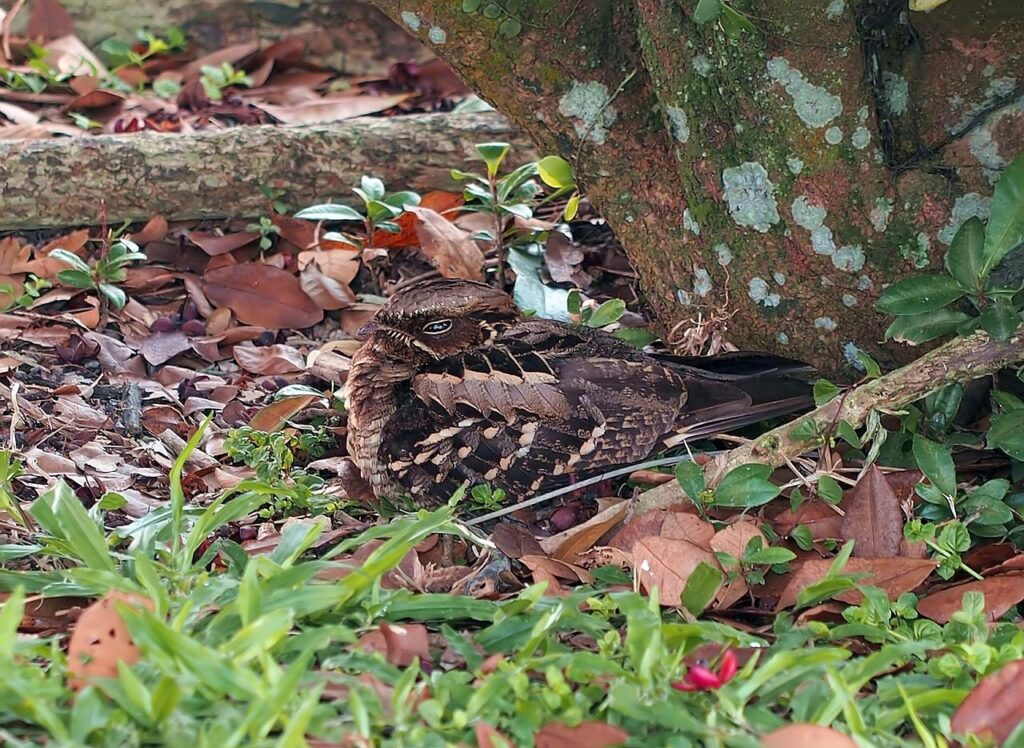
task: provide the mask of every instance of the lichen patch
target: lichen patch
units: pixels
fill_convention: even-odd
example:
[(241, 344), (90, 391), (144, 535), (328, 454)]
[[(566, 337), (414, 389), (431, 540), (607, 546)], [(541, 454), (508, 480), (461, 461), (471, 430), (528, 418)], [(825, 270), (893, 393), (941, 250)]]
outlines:
[(774, 57), (767, 61), (767, 74), (774, 80), (782, 85), (793, 100), (795, 111), (802, 121), (810, 127), (818, 128), (826, 126), (842, 113), (842, 102), (840, 97), (832, 94), (826, 89), (810, 82), (783, 57)]
[(766, 234), (770, 227), (780, 221), (775, 194), (775, 187), (768, 177), (768, 173), (764, 166), (757, 162), (747, 162), (739, 166), (724, 169), (722, 175), (724, 191), (732, 218), (738, 225), (749, 227)]
[(573, 81), (568, 92), (561, 97), (559, 104), (559, 112), (565, 116), (577, 120), (574, 124), (577, 135), (581, 138), (585, 137), (592, 142), (600, 145), (606, 142), (607, 132), (617, 118), (617, 113), (610, 103), (611, 99), (608, 88), (598, 81), (583, 82)]

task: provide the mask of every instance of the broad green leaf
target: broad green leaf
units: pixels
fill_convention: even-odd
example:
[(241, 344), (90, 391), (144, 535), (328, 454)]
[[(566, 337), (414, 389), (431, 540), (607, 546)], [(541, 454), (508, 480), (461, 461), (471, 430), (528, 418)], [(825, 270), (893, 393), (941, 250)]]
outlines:
[(548, 186), (556, 188), (565, 188), (574, 186), (572, 171), (570, 164), (563, 158), (555, 155), (543, 157), (537, 164), (538, 172), (540, 177)]
[(984, 286), (983, 266), (984, 262), (984, 225), (978, 217), (972, 217), (963, 223), (954, 238), (946, 255), (946, 266), (951, 275), (963, 289), (972, 292), (979, 292)]
[(377, 178), (364, 175), (360, 181), (360, 187), (365, 196), (369, 200), (378, 201), (382, 200), (386, 192), (385, 186), (382, 180)]
[(577, 215), (581, 199), (581, 195), (577, 192), (571, 196), (566, 205), (563, 216), (565, 221), (572, 221)]
[(1024, 410), (1017, 410), (999, 414), (993, 417), (987, 435), (988, 447), (999, 449), (1016, 459), (1024, 461)]
[(498, 34), (506, 38), (511, 38), (516, 36), (522, 31), (522, 23), (515, 18), (511, 17), (507, 17), (498, 26)]
[(681, 597), (682, 604), (692, 615), (696, 616), (703, 612), (713, 600), (725, 577), (722, 571), (702, 560), (691, 573), (686, 582)]
[(482, 0), (462, 0), (462, 8), (463, 12), (469, 13), (473, 13), (477, 11), (480, 7), (482, 3)]
[(735, 468), (725, 476), (714, 491), (715, 505), (732, 508), (748, 508), (762, 505), (774, 499), (780, 492), (780, 488), (768, 480), (772, 472), (772, 467), (760, 464), (747, 464)]
[(541, 262), (540, 258), (525, 251), (514, 248), (509, 251), (508, 261), (516, 276), (513, 292), (514, 301), (520, 309), (534, 311), (539, 317), (568, 322), (567, 305), (568, 290), (547, 286), (542, 282), (539, 273)]
[(1012, 250), (1024, 240), (1024, 153), (1021, 153), (1005, 170), (994, 188), (989, 220), (986, 228), (984, 246), (984, 260), (982, 266), (983, 278)]
[(1007, 302), (1003, 300), (998, 300), (987, 308), (980, 316), (980, 325), (989, 335), (999, 340), (1007, 340), (1019, 328), (1021, 321), (1020, 312), (1016, 310)]
[(384, 202), (391, 206), (398, 208), (403, 208), (407, 206), (415, 206), (419, 205), (421, 198), (418, 193), (410, 191), (402, 191), (391, 194), (385, 198)]
[(951, 455), (946, 447), (917, 434), (913, 435), (912, 449), (917, 465), (934, 486), (946, 496), (956, 496), (956, 479), (954, 463)]
[(90, 269), (87, 263), (81, 258), (73, 253), (63, 249), (55, 249), (50, 252), (48, 256), (66, 263), (72, 268), (88, 274)]
[(971, 319), (964, 313), (947, 309), (939, 309), (930, 313), (902, 316), (897, 317), (886, 330), (885, 337), (900, 342), (919, 344), (957, 331), (958, 326)]
[(623, 341), (637, 348), (642, 348), (652, 343), (657, 339), (657, 335), (646, 328), (637, 328), (621, 327), (613, 333), (614, 337)]
[(0, 661), (8, 661), (12, 658), (18, 638), (18, 630), (22, 622), (24, 611), (25, 589), (19, 585), (0, 606)]
[(58, 271), (57, 276), (60, 281), (75, 288), (84, 289), (94, 288), (94, 280), (89, 272), (75, 269)]
[(728, 5), (723, 4), (721, 8), (721, 14), (720, 19), (722, 28), (729, 37), (733, 39), (737, 39), (745, 32), (752, 32), (756, 31), (756, 27), (747, 17)]
[(617, 321), (621, 318), (626, 309), (625, 302), (621, 299), (616, 298), (607, 300), (594, 310), (593, 313), (587, 321), (587, 326), (594, 328), (600, 328)]
[(744, 554), (743, 562), (748, 564), (771, 565), (786, 563), (795, 559), (797, 555), (787, 548), (779, 547), (766, 547)]
[(843, 495), (842, 489), (836, 480), (830, 476), (826, 475), (821, 475), (818, 481), (817, 487), (819, 496), (829, 504), (836, 505), (840, 503)]
[(881, 377), (881, 372), (880, 367), (876, 361), (866, 352), (858, 348), (855, 353), (855, 358), (864, 366), (866, 376), (870, 379), (875, 379)]
[(569, 292), (567, 299), (567, 311), (570, 316), (579, 316), (581, 313), (582, 304), (580, 290), (574, 289)]
[(964, 291), (950, 275), (936, 275), (915, 276), (898, 281), (884, 290), (877, 302), (877, 307), (887, 313), (897, 315), (915, 315), (939, 309), (964, 295)]
[(57, 539), (64, 541), (70, 552), (88, 568), (103, 571), (115, 571), (115, 563), (102, 532), (95, 522), (91, 519), (81, 502), (64, 480), (59, 480), (54, 486), (30, 505), (29, 512), (46, 533)]
[(828, 380), (822, 379), (818, 379), (813, 386), (813, 393), (815, 404), (818, 408), (833, 399), (840, 393), (840, 388)]
[(694, 23), (703, 24), (718, 17), (722, 10), (721, 0), (698, 0), (693, 16)]
[(699, 499), (700, 495), (706, 490), (706, 484), (703, 469), (694, 462), (688, 460), (678, 464), (675, 469), (675, 476), (677, 481), (689, 498), (696, 503)]
[(123, 309), (127, 301), (127, 297), (124, 291), (118, 287), (107, 283), (101, 283), (98, 290), (118, 309)]
[(501, 142), (491, 142), (476, 145), (476, 149), (486, 164), (488, 173), (492, 177), (497, 174), (499, 167), (509, 151), (511, 147), (509, 143)]
[(335, 204), (321, 204), (302, 209), (295, 214), (295, 218), (323, 221), (363, 221), (365, 217), (353, 208), (345, 205)]

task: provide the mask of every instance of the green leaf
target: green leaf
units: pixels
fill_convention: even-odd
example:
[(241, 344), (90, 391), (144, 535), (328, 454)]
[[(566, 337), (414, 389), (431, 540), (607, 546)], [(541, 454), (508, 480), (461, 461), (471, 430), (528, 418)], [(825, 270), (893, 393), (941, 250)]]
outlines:
[(989, 448), (999, 449), (1016, 459), (1024, 461), (1024, 410), (1017, 410), (1006, 413), (998, 414), (993, 417), (987, 435), (987, 441)]
[(408, 206), (415, 206), (419, 205), (421, 198), (418, 193), (410, 191), (400, 191), (387, 196), (383, 202), (395, 208), (404, 208)]
[(829, 504), (836, 505), (840, 503), (843, 495), (842, 489), (836, 480), (830, 476), (826, 475), (821, 475), (818, 481), (817, 487), (819, 496)]
[(475, 13), (480, 7), (482, 3), (482, 0), (462, 0), (462, 8), (463, 12), (470, 13)]
[(516, 19), (512, 17), (506, 17), (499, 25), (498, 30), (498, 34), (506, 38), (511, 38), (517, 36), (522, 31), (522, 24)]
[(118, 309), (123, 309), (127, 301), (127, 297), (124, 291), (118, 287), (107, 283), (101, 283), (98, 290)]
[(781, 489), (768, 480), (772, 472), (772, 468), (766, 465), (756, 464), (747, 464), (735, 468), (725, 476), (715, 490), (714, 494), (716, 506), (735, 508), (748, 508), (763, 505), (779, 495)]
[(600, 328), (617, 321), (621, 318), (626, 308), (625, 302), (621, 299), (616, 298), (607, 300), (595, 309), (590, 317), (586, 322), (587, 326), (594, 328)]
[(880, 365), (866, 352), (858, 348), (855, 353), (855, 358), (864, 366), (866, 376), (870, 379), (878, 379), (881, 375)]
[(637, 348), (642, 348), (652, 343), (658, 339), (656, 334), (645, 328), (637, 328), (621, 327), (613, 333), (613, 337), (621, 340)]
[(839, 421), (836, 430), (837, 435), (851, 446), (857, 449), (861, 448), (862, 442), (854, 427), (844, 419)]
[(691, 573), (687, 580), (681, 596), (682, 604), (692, 615), (696, 616), (703, 612), (713, 600), (725, 577), (722, 571), (702, 560)]
[(114, 572), (115, 568), (114, 560), (109, 551), (105, 538), (97, 525), (88, 514), (78, 498), (64, 480), (59, 480), (55, 486), (38, 498), (29, 508), (29, 513), (50, 536), (65, 541), (70, 551), (87, 567), (91, 569)]
[(569, 318), (566, 312), (568, 292), (562, 289), (547, 286), (541, 280), (539, 273), (541, 258), (521, 249), (514, 248), (509, 251), (508, 263), (516, 274), (513, 296), (515, 302), (520, 309), (534, 311), (540, 317), (568, 322)]
[(718, 17), (722, 11), (722, 5), (721, 0), (698, 0), (693, 16), (694, 22), (698, 24), (704, 24)]
[(964, 295), (964, 291), (950, 275), (935, 274), (910, 277), (896, 282), (884, 290), (877, 301), (877, 307), (887, 313), (897, 315), (913, 315), (940, 309)]
[(94, 287), (94, 280), (89, 272), (85, 272), (75, 269), (73, 270), (63, 270), (58, 272), (57, 276), (62, 282), (75, 288), (86, 289)]
[(80, 257), (73, 253), (63, 249), (54, 249), (49, 253), (49, 257), (65, 262), (73, 269), (86, 273), (90, 272), (89, 265)]
[(382, 200), (386, 192), (385, 185), (381, 179), (365, 175), (361, 177), (360, 184), (361, 189), (367, 199), (377, 201)]
[(581, 199), (579, 192), (573, 194), (567, 202), (563, 216), (565, 221), (572, 221), (577, 215)]
[(818, 379), (813, 386), (813, 394), (816, 407), (820, 407), (836, 397), (840, 392), (840, 388), (828, 380), (822, 379)]
[(334, 204), (321, 204), (302, 209), (295, 214), (295, 218), (323, 221), (364, 221), (364, 216), (354, 209), (346, 205)]
[(730, 6), (723, 4), (721, 11), (721, 22), (722, 28), (729, 37), (733, 39), (737, 39), (745, 32), (753, 32), (757, 30), (752, 22), (744, 15), (740, 13)]
[(1020, 312), (1013, 308), (1008, 301), (1000, 299), (988, 307), (980, 316), (980, 327), (997, 340), (1007, 340), (1019, 328), (1021, 321)]
[(567, 313), (572, 316), (579, 316), (581, 313), (582, 303), (581, 294), (578, 289), (572, 289), (567, 296)]
[(543, 157), (537, 164), (538, 172), (540, 177), (548, 186), (556, 188), (567, 188), (575, 185), (570, 164), (562, 157), (555, 155)]
[(984, 287), (984, 225), (978, 217), (972, 217), (961, 225), (952, 242), (945, 258), (946, 266), (950, 274), (965, 291), (978, 292)]
[(744, 554), (743, 562), (748, 564), (771, 565), (786, 563), (795, 559), (797, 555), (785, 547), (766, 547)]
[(913, 437), (912, 448), (913, 454), (919, 468), (937, 489), (946, 496), (956, 496), (956, 480), (954, 462), (946, 447), (916, 434)]
[(701, 495), (706, 489), (706, 484), (703, 469), (698, 465), (691, 461), (686, 461), (678, 464), (675, 469), (675, 477), (679, 484), (690, 499), (696, 503)]
[(919, 344), (950, 333), (956, 332), (959, 325), (970, 320), (970, 317), (962, 312), (945, 309), (939, 309), (931, 313), (903, 316), (898, 317), (890, 324), (885, 333), (885, 337), (900, 342)]
[(492, 177), (496, 175), (500, 166), (510, 149), (510, 144), (503, 142), (490, 142), (476, 145), (476, 149), (486, 164), (488, 173)]
[(484, 7), (483, 14), (486, 18), (493, 19), (497, 19), (501, 14), (501, 8), (497, 4), (491, 3)]
[(989, 220), (986, 229), (983, 253), (984, 258), (981, 270), (982, 277), (986, 277), (991, 270), (1012, 250), (1024, 240), (1024, 153), (1022, 153), (1006, 168), (996, 185), (992, 200)]

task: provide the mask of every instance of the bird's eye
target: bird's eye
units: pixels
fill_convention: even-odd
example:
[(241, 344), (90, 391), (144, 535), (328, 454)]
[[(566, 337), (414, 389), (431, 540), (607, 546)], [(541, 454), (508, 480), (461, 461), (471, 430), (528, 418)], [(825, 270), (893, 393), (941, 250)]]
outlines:
[(427, 334), (434, 335), (442, 334), (448, 332), (452, 327), (453, 322), (449, 319), (431, 321), (422, 327), (422, 331)]

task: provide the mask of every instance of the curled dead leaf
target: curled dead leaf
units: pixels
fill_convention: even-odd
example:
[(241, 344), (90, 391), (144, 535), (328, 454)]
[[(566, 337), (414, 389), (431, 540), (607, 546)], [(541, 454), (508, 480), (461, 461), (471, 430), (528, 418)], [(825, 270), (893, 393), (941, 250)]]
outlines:
[(68, 658), (69, 686), (76, 691), (83, 689), (95, 678), (117, 676), (119, 661), (131, 665), (139, 660), (140, 652), (131, 639), (124, 621), (115, 606), (115, 602), (122, 602), (138, 607), (153, 609), (152, 601), (139, 595), (112, 590), (83, 611), (75, 625), (68, 646)]
[(948, 623), (953, 614), (962, 608), (962, 599), (964, 594), (971, 591), (982, 592), (985, 597), (984, 610), (989, 621), (996, 621), (1013, 606), (1024, 600), (1024, 573), (1008, 573), (958, 585), (931, 594), (919, 600), (917, 608), (920, 614), (941, 624)]
[(952, 717), (951, 728), (956, 733), (994, 740), (997, 745), (1002, 745), (1014, 730), (1024, 719), (1024, 658), (1009, 662), (997, 671), (986, 676), (976, 685), (960, 705)]
[(419, 240), (420, 250), (444, 277), (471, 280), (482, 280), (484, 256), (470, 232), (460, 228), (435, 211), (428, 208), (409, 206), (407, 210), (417, 216), (416, 232)]

